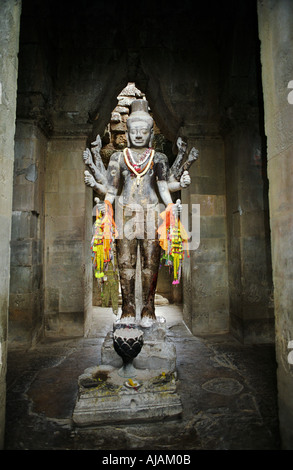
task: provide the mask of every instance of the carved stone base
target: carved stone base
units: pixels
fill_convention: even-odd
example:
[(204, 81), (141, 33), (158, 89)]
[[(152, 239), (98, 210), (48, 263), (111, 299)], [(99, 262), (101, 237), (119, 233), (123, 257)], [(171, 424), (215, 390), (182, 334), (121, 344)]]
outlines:
[(88, 369), (79, 378), (79, 394), (73, 415), (73, 422), (79, 426), (90, 426), (111, 423), (144, 421), (175, 417), (179, 416), (182, 412), (182, 406), (180, 398), (176, 390), (176, 348), (166, 337), (166, 321), (162, 317), (153, 322), (138, 322), (130, 318), (128, 322), (137, 326), (143, 333), (143, 346), (141, 351), (133, 361), (135, 369), (135, 375), (131, 374), (132, 379), (136, 386), (132, 387), (127, 378), (121, 374), (122, 359), (116, 352), (113, 346), (113, 332), (118, 328), (125, 324), (125, 320), (116, 322), (104, 341), (101, 352), (102, 362), (100, 366)]
[(88, 369), (79, 379), (79, 394), (73, 414), (73, 420), (76, 425), (81, 426), (90, 426), (102, 424), (129, 422), (150, 421), (178, 417), (182, 412), (182, 406), (180, 398), (176, 391), (176, 373), (172, 373), (155, 375), (154, 372), (147, 370), (138, 370), (136, 378), (132, 380), (136, 386), (132, 387), (127, 380), (119, 375), (117, 369), (110, 366), (101, 366)]
[[(141, 323), (137, 323), (138, 328), (143, 331), (143, 335), (144, 343), (141, 351), (137, 357), (133, 361), (134, 366), (138, 369), (147, 369), (162, 372), (175, 372), (176, 368), (176, 349), (173, 343), (166, 338), (166, 323), (164, 317), (158, 317), (156, 321), (152, 322), (151, 326), (145, 326)], [(122, 359), (115, 351), (113, 347), (113, 333), (111, 330), (106, 337), (102, 346), (101, 355), (101, 360), (102, 364), (109, 365), (116, 367), (121, 367), (122, 363)], [(113, 330), (119, 325), (119, 321), (114, 325)]]

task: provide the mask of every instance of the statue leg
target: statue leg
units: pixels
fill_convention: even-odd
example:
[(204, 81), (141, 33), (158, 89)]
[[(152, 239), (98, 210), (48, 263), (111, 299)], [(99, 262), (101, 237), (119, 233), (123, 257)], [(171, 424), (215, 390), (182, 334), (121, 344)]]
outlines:
[(136, 317), (135, 296), (135, 285), (136, 269), (137, 247), (137, 239), (128, 240), (124, 237), (123, 239), (116, 239), (117, 253), (117, 259), (119, 271), (121, 289), (122, 299), (122, 313), (121, 318), (130, 317)]
[(148, 317), (156, 320), (155, 309), (155, 294), (157, 283), (158, 274), (160, 262), (161, 248), (159, 244), (158, 240), (142, 240), (141, 247), (142, 273), (142, 287), (143, 307), (141, 317)]

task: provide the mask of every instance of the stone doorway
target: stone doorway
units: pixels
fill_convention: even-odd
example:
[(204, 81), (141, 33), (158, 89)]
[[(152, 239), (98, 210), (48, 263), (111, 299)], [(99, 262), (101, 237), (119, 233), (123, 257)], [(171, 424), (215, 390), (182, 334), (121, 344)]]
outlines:
[[(128, 26), (133, 24), (133, 17), (125, 13), (125, 24), (112, 17), (107, 5), (102, 5), (112, 19), (107, 28), (95, 29), (90, 15), (98, 15), (101, 4), (82, 10), (73, 6), (69, 17), (80, 19), (71, 23), (62, 19), (69, 14), (64, 5), (44, 6), (38, 11), (38, 23), (48, 32), (47, 36), (29, 28), (36, 14), (33, 1), (26, 3), (23, 9), (18, 82), (17, 116), (10, 295), (10, 336), (13, 343), (29, 347), (42, 337), (77, 336), (86, 334), (92, 306), (92, 276), (90, 262), (90, 230), (92, 223), (92, 193), (84, 186), (82, 152), (99, 134), (103, 135), (117, 105), (117, 96), (130, 82), (145, 93), (158, 128), (167, 141), (173, 143), (179, 135), (186, 139), (189, 146), (199, 148), (199, 163), (192, 167), (192, 186), (182, 193), (182, 201), (190, 205), (201, 204), (201, 246), (191, 254), (183, 288), (183, 315), (186, 323), (194, 335), (225, 333), (229, 331), (242, 341), (265, 342), (273, 340), (274, 328), (268, 220), (266, 157), (262, 118), (261, 83), (255, 8), (243, 1), (241, 10), (232, 21), (227, 9), (219, 7), (220, 22), (213, 22), (204, 6), (198, 17), (187, 15), (193, 11), (192, 1), (183, 6), (184, 18), (192, 18), (198, 26), (186, 30), (184, 21), (177, 24), (186, 40), (172, 34), (172, 22), (179, 12), (170, 6), (165, 24), (150, 24), (146, 14), (142, 14), (142, 24), (137, 28), (134, 23), (131, 37)], [(204, 40), (198, 42), (198, 27)], [(121, 122), (112, 123), (118, 129), (123, 121), (121, 115)]]
[[(198, 146), (203, 157), (194, 175), (194, 186), (186, 195), (186, 202), (202, 204), (202, 237), (200, 249), (192, 255), (183, 294), (183, 315), (194, 337), (229, 332), (244, 343), (272, 343), (274, 339), (274, 319), (271, 274), (270, 240), (267, 196), (266, 159), (264, 140), (262, 89), (260, 75), (256, 9), (253, 2), (240, 1), (235, 11), (229, 1), (219, 5), (212, 20), (209, 7), (204, 6), (192, 15), (194, 2), (170, 5), (167, 13), (157, 4), (156, 13), (165, 21), (156, 23), (143, 9), (138, 27), (133, 20), (138, 16), (124, 13), (124, 25), (106, 2), (99, 2), (84, 10), (73, 6), (68, 12), (63, 2), (43, 2), (39, 10), (33, 0), (23, 4), (19, 62), (16, 149), (13, 214), (9, 338), (13, 346), (27, 349), (37, 344), (41, 338), (50, 339), (84, 335), (86, 311), (92, 307), (92, 282), (86, 262), (88, 242), (81, 227), (92, 221), (84, 211), (92, 197), (84, 188), (81, 156), (87, 138), (93, 130), (93, 138), (105, 129), (121, 89), (132, 79), (146, 93), (159, 127), (171, 142), (179, 132), (187, 136), (192, 145)], [(274, 9), (285, 19), (285, 11), (272, 3), (272, 9), (259, 2), (263, 39), (266, 45), (280, 40), (277, 36), (266, 37), (266, 18), (277, 30)], [(284, 321), (284, 336), (281, 341), (280, 364), (287, 363), (287, 312)], [(271, 180), (275, 188), (272, 194), (273, 210), (287, 205), (277, 203), (280, 194), (286, 199), (286, 192), (279, 194), (277, 181), (271, 173)], [(275, 87), (280, 95), (280, 84), (266, 83), (271, 75), (266, 64), (265, 81), (269, 97)], [(100, 28), (96, 27), (102, 9), (105, 21)], [(283, 252), (278, 237), (277, 254)], [(269, 123), (269, 132), (274, 136), (273, 124)], [(284, 284), (280, 276), (280, 293)], [(30, 27), (37, 22), (38, 29)]]

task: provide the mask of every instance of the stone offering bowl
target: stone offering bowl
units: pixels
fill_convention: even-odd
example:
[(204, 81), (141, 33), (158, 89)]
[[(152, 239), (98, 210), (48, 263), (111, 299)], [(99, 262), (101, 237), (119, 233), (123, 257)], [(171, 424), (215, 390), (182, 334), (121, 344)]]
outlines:
[(123, 362), (123, 367), (119, 370), (118, 374), (123, 377), (131, 378), (136, 376), (136, 370), (132, 363), (134, 359), (140, 352), (142, 348), (143, 344), (143, 332), (136, 327), (136, 325), (126, 324), (128, 325), (119, 325), (119, 328), (116, 328), (113, 334), (113, 342), (114, 348), (118, 355), (122, 358)]

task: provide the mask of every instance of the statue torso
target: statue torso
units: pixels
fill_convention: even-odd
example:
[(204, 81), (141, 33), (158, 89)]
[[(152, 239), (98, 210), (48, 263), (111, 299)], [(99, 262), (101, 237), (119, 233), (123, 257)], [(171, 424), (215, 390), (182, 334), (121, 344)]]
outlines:
[[(123, 187), (119, 199), (120, 204), (125, 205), (134, 204), (138, 204), (145, 208), (149, 205), (156, 205), (159, 201), (157, 193), (156, 182), (157, 177), (159, 177), (160, 167), (163, 159), (167, 163), (167, 157), (163, 154), (155, 152), (153, 160), (151, 165), (147, 172), (142, 176), (141, 176), (139, 184), (137, 184), (137, 177), (125, 162), (123, 152), (119, 152), (119, 157), (120, 177), (122, 177), (122, 183)], [(135, 152), (132, 153), (135, 157)]]

